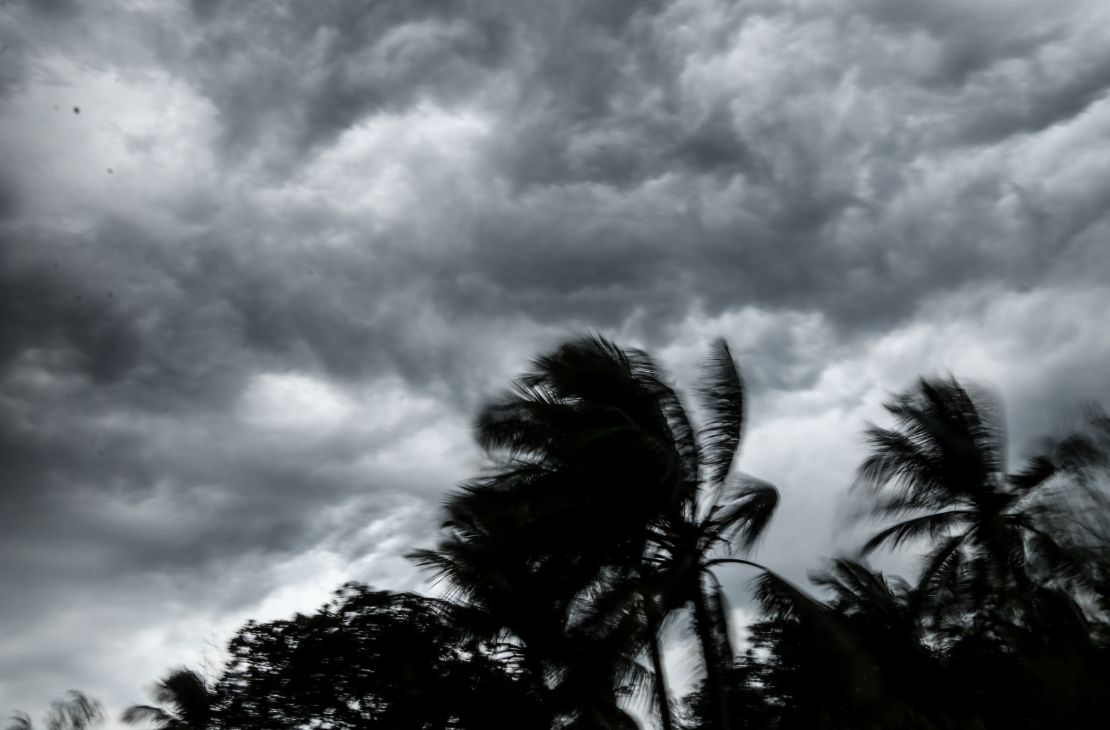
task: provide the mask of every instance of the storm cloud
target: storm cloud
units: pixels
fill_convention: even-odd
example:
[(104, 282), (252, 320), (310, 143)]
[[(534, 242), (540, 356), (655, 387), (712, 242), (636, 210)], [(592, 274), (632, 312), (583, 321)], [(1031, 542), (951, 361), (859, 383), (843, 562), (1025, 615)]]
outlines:
[[(536, 353), (589, 329), (656, 352), (687, 389), (713, 336), (728, 337), (751, 385), (751, 427), (740, 466), (781, 486), (784, 505), (759, 555), (795, 578), (850, 541), (835, 513), (862, 455), (861, 427), (917, 375), (953, 371), (1005, 394), (1015, 456), (1075, 417), (1085, 399), (1108, 401), (1110, 338), (1101, 320), (1110, 302), (1110, 6), (1100, 0), (899, 3), (893, 0), (600, 2), (122, 2), (0, 2), (0, 617), (0, 712), (37, 709), (72, 686), (102, 697), (115, 712), (172, 664), (199, 662), (242, 621), (313, 608), (344, 580), (366, 580), (384, 588), (420, 587), (422, 578), (401, 555), (431, 540), (442, 495), (483, 463), (467, 432), (470, 420)], [(729, 581), (741, 606), (744, 575)]]

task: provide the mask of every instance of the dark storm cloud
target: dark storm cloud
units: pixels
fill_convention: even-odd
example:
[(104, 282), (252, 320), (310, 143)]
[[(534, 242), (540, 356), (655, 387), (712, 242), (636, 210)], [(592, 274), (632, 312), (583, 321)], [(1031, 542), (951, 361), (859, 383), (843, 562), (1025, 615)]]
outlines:
[(494, 15), (462, 2), (407, 1), (367, 3), (342, 0), (308, 4), (254, 4), (198, 2), (194, 4), (199, 19), (185, 64), (186, 72), (219, 109), (223, 123), (223, 141), (227, 154), (248, 154), (262, 144), (268, 163), (302, 155), (332, 140), (367, 114), (386, 114), (403, 110), (424, 99), (459, 99), (481, 80), (486, 71), (504, 55), (504, 28)]
[[(255, 373), (319, 369), (351, 377), (405, 370), (402, 322), (395, 317), (380, 337), (352, 311), (368, 282), (362, 261), (341, 257), (304, 262), (315, 271), (272, 269), (248, 241), (243, 250), (230, 250), (203, 240), (152, 241), (153, 232), (122, 222), (105, 222), (96, 232), (62, 241), (20, 231), (8, 237), (0, 261), (0, 281), (5, 293), (0, 331), (0, 378), (6, 394), (0, 405), (0, 474), (5, 508), (0, 514), (0, 553), (7, 584), (28, 589), (3, 593), (0, 607), (9, 621), (30, 621), (42, 612), (39, 585), (43, 575), (76, 589), (90, 580), (119, 581), (132, 574), (215, 575), (254, 555), (273, 565), (313, 545), (329, 544), (355, 559), (366, 546), (354, 539), (350, 529), (389, 514), (398, 504), (389, 491), (427, 488), (427, 476), (415, 475), (410, 483), (374, 468), (352, 470), (351, 463), (406, 436), (408, 424), (388, 435), (374, 435), (356, 425), (322, 444), (250, 432), (235, 410)], [(338, 525), (319, 519), (322, 511), (344, 504), (346, 522)], [(321, 279), (329, 281), (327, 289), (303, 284)], [(248, 591), (239, 600), (257, 599)]]
[[(999, 58), (965, 63), (960, 74), (944, 67), (950, 54), (975, 45), (975, 35), (965, 32), (948, 46), (941, 25), (926, 32), (937, 35), (932, 68), (880, 70), (895, 50), (867, 41), (865, 16), (820, 17), (811, 24), (815, 49), (862, 69), (855, 82), (840, 67), (786, 84), (782, 104), (745, 113), (744, 85), (710, 90), (709, 95), (679, 83), (691, 64), (670, 43), (668, 17), (639, 13), (610, 33), (577, 18), (569, 29), (550, 22), (541, 27), (561, 53), (534, 51), (545, 44), (524, 42), (520, 90), (498, 114), (489, 156), (492, 176), (510, 181), (512, 204), (484, 212), (475, 252), (461, 246), (459, 267), (481, 260), (480, 280), (537, 316), (586, 305), (586, 297), (554, 302), (565, 286), (579, 294), (592, 278), (607, 282), (606, 292), (592, 291), (595, 316), (621, 319), (646, 300), (688, 299), (691, 279), (711, 312), (740, 304), (824, 311), (847, 328), (889, 325), (914, 312), (922, 294), (958, 287), (985, 276), (1025, 286), (1052, 273), (1049, 264), (1069, 242), (1068, 215), (1050, 222), (1049, 229), (1010, 228), (1006, 216), (1028, 217), (1052, 198), (1047, 189), (1021, 199), (1014, 213), (997, 211), (1018, 184), (1004, 167), (1004, 149), (968, 177), (957, 160), (982, 148), (968, 145), (1037, 129), (1089, 104), (1105, 87), (1106, 51), (1091, 47), (1092, 56), (1036, 74), (1049, 61), (1037, 58), (1010, 74), (994, 78), (988, 73), (1018, 52), (1057, 54), (1062, 31), (1028, 38), (1021, 28)], [(871, 118), (863, 105), (859, 120), (827, 119), (840, 95), (832, 93), (838, 84), (861, 97), (873, 94), (888, 118)], [(941, 169), (932, 180), (922, 178), (918, 162), (922, 153), (955, 158), (951, 174)], [(952, 77), (940, 88), (926, 83), (917, 95), (899, 90), (921, 73)], [(901, 114), (923, 113), (937, 117), (920, 131), (902, 128)], [(743, 28), (769, 20), (736, 13), (737, 42), (744, 40)], [(1105, 200), (1106, 184), (1092, 177), (1095, 199)], [(834, 45), (842, 32), (855, 42), (845, 51)], [(789, 37), (806, 41), (808, 25)], [(1102, 213), (1091, 213), (1098, 226), (1106, 224)], [(551, 288), (551, 302), (536, 293)], [(1049, 115), (1037, 122), (1028, 113)]]
[[(0, 310), (0, 371), (6, 370), (17, 357), (31, 349), (58, 345), (74, 365), (96, 382), (110, 382), (126, 375), (138, 360), (137, 339), (131, 319), (115, 302), (115, 291), (100, 285), (90, 286), (85, 274), (60, 270), (58, 260), (22, 260), (23, 245), (10, 243), (0, 253), (0, 285), (7, 292)], [(72, 261), (66, 261), (67, 268), (72, 266)]]
[[(893, 11), (884, 3), (860, 3), (841, 13), (723, 5), (714, 50), (724, 57), (755, 28), (789, 28), (783, 39), (811, 42), (811, 53), (832, 56), (816, 75), (784, 80), (770, 67), (765, 85), (785, 82), (781, 104), (744, 109), (752, 90), (768, 94), (760, 81), (703, 88), (692, 83), (696, 46), (674, 29), (696, 11), (683, 5), (521, 6), (516, 22), (496, 22), (492, 4), (325, 4), (309, 6), (200, 6), (198, 31), (180, 61), (183, 75), (216, 106), (226, 153), (304, 165), (345, 131), (429, 101), (448, 110), (481, 109), (492, 124), (472, 185), (509, 185), (433, 234), (442, 237), (427, 272), (403, 269), (417, 258), (402, 252), (377, 264), (409, 287), (424, 287), (454, 312), (488, 316), (509, 302), (529, 317), (622, 320), (645, 301), (658, 302), (660, 319), (681, 320), (692, 279), (710, 313), (741, 304), (825, 311), (846, 327), (886, 326), (914, 312), (921, 293), (957, 287), (985, 275), (1024, 285), (1041, 276), (1067, 232), (1004, 229), (995, 208), (1021, 184), (1001, 169), (986, 167), (971, 180), (955, 169), (949, 194), (938, 196), (913, 170), (922, 152), (947, 157), (1074, 117), (1105, 91), (1110, 57), (1062, 21), (1032, 31), (996, 10)], [(270, 328), (251, 322), (251, 336), (265, 346), (282, 333), (317, 333), (334, 313), (309, 306), (300, 317), (275, 317)], [(837, 86), (881, 107), (881, 118), (863, 105), (852, 125), (829, 117)], [(893, 43), (924, 38), (921, 63), (889, 66), (896, 50), (868, 37), (886, 28)], [(355, 331), (318, 349), (335, 370), (350, 369), (342, 353), (361, 353)], [(1016, 216), (1033, 215), (1044, 206), (1045, 191), (1024, 191)], [(957, 220), (939, 227), (930, 207), (950, 208), (958, 195)], [(1090, 53), (1058, 58), (1070, 41), (1092, 45)], [(900, 126), (902, 113), (926, 115), (916, 130)], [(275, 269), (300, 268), (301, 261), (277, 261)]]

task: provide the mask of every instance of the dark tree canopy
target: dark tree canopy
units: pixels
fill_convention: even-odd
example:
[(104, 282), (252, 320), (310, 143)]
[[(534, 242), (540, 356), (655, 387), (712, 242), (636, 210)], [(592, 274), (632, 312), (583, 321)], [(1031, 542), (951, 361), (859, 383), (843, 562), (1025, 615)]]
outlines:
[(375, 591), (363, 585), (349, 584), (337, 592), (336, 600), (310, 615), (297, 615), (292, 619), (245, 626), (230, 643), (231, 660), (217, 687), (219, 726), (240, 729), (284, 728), (395, 729), (450, 728), (464, 730), (501, 726), (529, 727), (531, 704), (527, 689), (492, 655), (453, 623), (441, 603), (415, 595)]

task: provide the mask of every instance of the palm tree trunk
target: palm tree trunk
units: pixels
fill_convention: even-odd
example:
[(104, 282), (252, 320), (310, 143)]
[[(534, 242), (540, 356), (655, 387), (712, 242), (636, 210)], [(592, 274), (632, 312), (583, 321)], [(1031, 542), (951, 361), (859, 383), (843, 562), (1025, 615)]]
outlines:
[(649, 608), (648, 618), (649, 648), (654, 676), (654, 686), (656, 698), (659, 708), (662, 730), (674, 730), (674, 723), (660, 644), (659, 625), (655, 615), (654, 608)]
[(695, 629), (701, 645), (706, 674), (705, 689), (711, 707), (715, 716), (714, 730), (729, 730), (729, 719), (722, 674), (723, 660), (720, 655), (717, 635), (704, 591), (699, 577), (698, 587), (694, 594)]

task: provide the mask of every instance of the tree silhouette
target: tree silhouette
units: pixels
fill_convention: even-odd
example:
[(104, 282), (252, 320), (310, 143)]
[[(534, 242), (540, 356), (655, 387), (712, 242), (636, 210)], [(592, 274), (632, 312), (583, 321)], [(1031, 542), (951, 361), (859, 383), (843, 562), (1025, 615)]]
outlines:
[[(735, 656), (731, 645), (726, 597), (712, 569), (726, 563), (741, 563), (761, 568), (755, 563), (730, 557), (735, 550), (751, 550), (766, 527), (778, 503), (778, 491), (768, 483), (731, 474), (743, 431), (745, 410), (743, 381), (725, 340), (715, 341), (698, 391), (707, 423), (696, 431), (677, 397), (672, 406), (672, 418), (683, 426), (675, 431), (685, 440), (679, 449), (688, 456), (683, 499), (659, 520), (653, 531), (633, 595), (638, 597), (654, 642), (661, 625), (670, 613), (691, 606), (694, 630), (701, 649), (707, 693), (714, 708), (714, 726), (725, 728), (730, 724), (724, 677), (730, 670)], [(656, 692), (665, 730), (672, 725), (665, 683), (658, 681)], [(663, 676), (658, 646), (652, 645), (651, 656), (657, 678)]]
[[(532, 372), (519, 379), (511, 395), (481, 412), (475, 434), (495, 464), (490, 475), (470, 482), (447, 501), (446, 536), (435, 549), (415, 552), (415, 559), (449, 580), (454, 597), (486, 615), (491, 628), (517, 641), (519, 663), (538, 693), (549, 696), (551, 719), (570, 710), (558, 707), (559, 684), (579, 685), (578, 673), (621, 680), (630, 676), (628, 649), (608, 640), (597, 643), (614, 651), (609, 657), (594, 655), (588, 668), (568, 646), (569, 638), (596, 635), (604, 626), (589, 624), (592, 604), (612, 586), (634, 577), (649, 538), (648, 530), (665, 508), (682, 500), (684, 469), (692, 454), (683, 454), (672, 430), (680, 425), (667, 419), (678, 399), (648, 356), (635, 351), (624, 351), (601, 338), (582, 338), (538, 359)], [(605, 688), (610, 698), (632, 688), (617, 686)], [(597, 672), (599, 664), (608, 664), (610, 670)]]
[[(67, 699), (52, 701), (47, 715), (43, 721), (47, 730), (85, 730), (102, 722), (104, 715), (101, 703), (76, 690), (71, 690), (66, 694)], [(33, 724), (29, 715), (23, 712), (17, 712), (12, 718), (7, 730), (33, 730)]]
[(195, 671), (183, 667), (176, 669), (157, 683), (151, 693), (157, 705), (133, 705), (125, 710), (120, 719), (127, 724), (148, 724), (159, 730), (208, 730), (212, 722), (213, 693), (204, 678)]
[(865, 554), (883, 545), (895, 546), (921, 538), (936, 540), (925, 558), (918, 585), (924, 601), (953, 620), (971, 615), (981, 631), (1018, 608), (1021, 597), (1029, 595), (1034, 571), (1057, 580), (1077, 579), (1083, 568), (1039, 522), (1045, 503), (1037, 503), (1059, 468), (1050, 456), (1034, 456), (1018, 473), (1006, 474), (1006, 439), (996, 403), (982, 392), (975, 395), (953, 378), (920, 381), (916, 389), (885, 405), (897, 422), (892, 430), (872, 426), (866, 431), (872, 452), (859, 470), (860, 483), (871, 488), (875, 496), (868, 509), (873, 518), (902, 518), (872, 536), (862, 548)]
[(230, 641), (230, 661), (216, 689), (217, 726), (231, 730), (263, 730), (286, 727), (329, 728), (345, 730), (414, 730), (428, 728), (479, 730), (490, 727), (534, 727), (533, 704), (525, 686), (509, 674), (481, 644), (469, 640), (437, 601), (414, 595), (374, 591), (360, 584), (349, 584), (337, 592), (335, 600), (313, 614), (263, 624), (249, 623)]
[[(631, 598), (643, 625), (638, 644), (653, 657), (656, 701), (665, 727), (672, 726), (656, 641), (666, 613), (692, 603), (711, 694), (720, 698), (719, 673), (732, 659), (722, 590), (702, 584), (712, 565), (712, 551), (738, 537), (743, 547), (750, 546), (767, 524), (777, 502), (777, 492), (767, 484), (726, 485), (743, 427), (743, 385), (726, 343), (717, 342), (701, 392), (707, 425), (697, 433), (683, 404), (653, 360), (640, 350), (625, 350), (600, 337), (587, 337), (568, 343), (536, 361), (533, 371), (520, 378), (508, 398), (483, 410), (475, 434), (496, 465), (491, 475), (467, 484), (447, 500), (446, 536), (435, 549), (415, 553), (416, 560), (450, 581), (457, 597), (489, 613), (504, 631), (518, 638), (537, 687), (543, 688), (553, 674), (571, 678), (581, 667), (557, 660), (566, 636), (582, 629), (575, 622), (612, 614), (592, 605), (615, 591)], [(627, 646), (609, 658), (613, 666), (629, 663)], [(720, 699), (719, 727), (727, 727), (726, 707)]]

